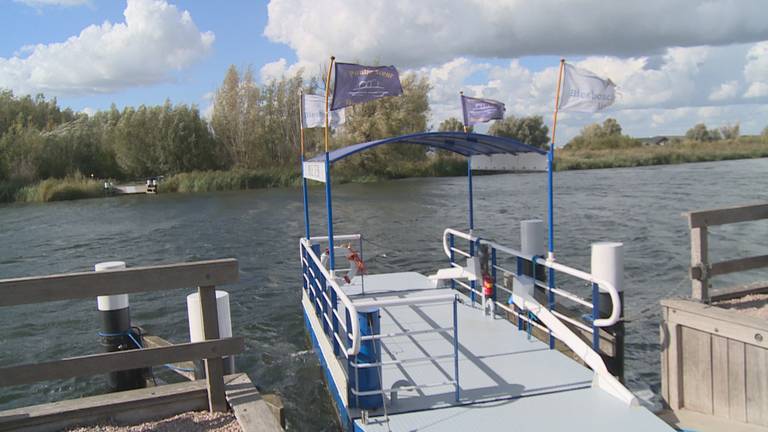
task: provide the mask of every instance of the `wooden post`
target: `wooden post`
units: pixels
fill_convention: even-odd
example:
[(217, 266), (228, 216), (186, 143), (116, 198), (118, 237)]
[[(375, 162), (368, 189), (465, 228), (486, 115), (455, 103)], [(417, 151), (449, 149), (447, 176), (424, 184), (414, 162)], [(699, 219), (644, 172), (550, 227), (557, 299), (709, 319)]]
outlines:
[[(223, 375), (223, 362), (221, 357), (204, 359), (206, 375), (209, 404), (209, 410), (212, 412), (227, 412), (227, 405)], [(198, 288), (200, 299), (205, 340), (215, 339), (219, 339), (218, 313), (214, 286), (202, 286)]]
[(709, 274), (708, 247), (707, 226), (691, 228), (691, 264), (692, 268), (699, 268), (698, 277), (692, 277), (692, 298), (701, 302), (709, 302)]

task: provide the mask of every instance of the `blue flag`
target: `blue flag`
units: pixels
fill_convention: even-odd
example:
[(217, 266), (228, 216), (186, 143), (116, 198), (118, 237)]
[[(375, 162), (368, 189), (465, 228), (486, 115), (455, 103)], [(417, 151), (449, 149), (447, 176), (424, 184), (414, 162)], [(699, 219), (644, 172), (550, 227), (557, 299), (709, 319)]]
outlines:
[(505, 109), (505, 105), (501, 102), (494, 100), (468, 97), (461, 95), (464, 124), (466, 126), (470, 126), (478, 123), (487, 122), (493, 119), (503, 119)]
[(372, 67), (354, 64), (342, 63), (336, 63), (335, 72), (335, 82), (331, 110), (335, 110), (348, 106), (388, 96), (394, 96), (401, 95), (403, 91), (399, 78), (398, 70), (393, 66)]

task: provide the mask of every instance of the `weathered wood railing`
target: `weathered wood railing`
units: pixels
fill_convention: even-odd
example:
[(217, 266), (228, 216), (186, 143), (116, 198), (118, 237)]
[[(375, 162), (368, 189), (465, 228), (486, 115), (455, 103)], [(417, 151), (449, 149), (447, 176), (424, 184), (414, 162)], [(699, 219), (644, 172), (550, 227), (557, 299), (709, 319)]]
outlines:
[(708, 227), (713, 226), (768, 219), (768, 204), (751, 205), (700, 211), (689, 212), (682, 215), (688, 218), (691, 235), (691, 259), (690, 276), (692, 280), (692, 298), (702, 302), (738, 297), (750, 293), (768, 291), (768, 281), (714, 291), (710, 293), (710, 279), (715, 276), (768, 267), (768, 255), (748, 257), (713, 263), (709, 263), (708, 242)]
[(4, 367), (0, 368), (0, 387), (105, 373), (153, 366), (176, 362), (203, 359), (205, 364), (209, 407), (210, 411), (227, 411), (222, 357), (241, 353), (245, 347), (243, 337), (219, 339), (218, 316), (215, 295), (215, 286), (239, 281), (238, 264), (236, 259), (217, 260), (123, 269), (99, 272), (89, 272), (0, 280), (0, 307), (82, 298), (94, 299), (98, 296), (168, 290), (172, 289), (197, 287), (200, 295), (205, 341), (179, 344), (168, 346), (81, 356), (61, 360)]

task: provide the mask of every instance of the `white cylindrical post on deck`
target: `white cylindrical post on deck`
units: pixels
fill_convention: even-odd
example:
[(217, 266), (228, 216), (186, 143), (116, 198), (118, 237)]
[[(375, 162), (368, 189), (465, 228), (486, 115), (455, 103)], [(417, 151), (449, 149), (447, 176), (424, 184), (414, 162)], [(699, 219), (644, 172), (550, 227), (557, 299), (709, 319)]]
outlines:
[[(539, 218), (520, 221), (521, 251), (523, 254), (541, 257), (546, 256), (545, 231), (545, 227), (544, 222)], [(542, 265), (537, 266), (534, 274), (533, 266), (532, 262), (524, 261), (521, 266), (522, 274), (533, 277), (541, 281), (546, 281), (546, 269)], [(547, 304), (547, 296), (545, 291), (537, 285), (534, 290), (534, 298), (542, 304)]]
[[(617, 242), (600, 242), (592, 244), (591, 255), (591, 272), (594, 277), (612, 284), (619, 293), (621, 304), (621, 318), (619, 322), (604, 329), (614, 337), (614, 353), (612, 357), (604, 356), (608, 369), (623, 382), (624, 378), (624, 341), (625, 337), (624, 318), (624, 264), (623, 243)], [(604, 318), (610, 316), (612, 307), (610, 295), (598, 284), (600, 289), (599, 300), (599, 317)]]
[[(201, 306), (199, 293), (192, 293), (187, 296), (187, 307), (190, 337), (190, 342), (200, 342), (205, 340)], [(227, 338), (232, 337), (232, 330), (229, 295), (228, 292), (221, 290), (216, 290), (216, 297), (219, 333), (219, 338)], [(224, 374), (230, 374), (235, 372), (234, 356), (224, 357)], [(202, 369), (198, 367), (196, 373), (202, 377)]]

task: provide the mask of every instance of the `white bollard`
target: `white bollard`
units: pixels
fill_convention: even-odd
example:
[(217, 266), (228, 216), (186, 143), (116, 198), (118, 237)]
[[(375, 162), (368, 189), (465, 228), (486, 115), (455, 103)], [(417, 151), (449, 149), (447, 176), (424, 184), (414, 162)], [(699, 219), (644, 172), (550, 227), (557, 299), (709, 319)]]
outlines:
[[(543, 221), (539, 219), (532, 219), (528, 220), (524, 220), (520, 222), (521, 250), (523, 254), (535, 256), (544, 257), (546, 252), (544, 231), (545, 229)], [(546, 281), (546, 269), (542, 266), (537, 266), (534, 273), (533, 264), (526, 261), (522, 263), (522, 273), (526, 275), (542, 281)], [(536, 287), (534, 294), (534, 298), (543, 304), (548, 304), (546, 292), (541, 287)]]
[[(187, 307), (190, 337), (190, 342), (200, 342), (205, 340), (202, 318), (202, 312), (199, 293), (192, 293), (187, 296)], [(228, 292), (221, 290), (215, 290), (216, 297), (219, 333), (219, 338), (225, 338), (232, 337), (232, 332), (230, 308), (229, 296)], [(235, 372), (234, 363), (234, 356), (224, 357), (224, 368), (225, 374), (230, 374)]]
[[(99, 311), (110, 311), (123, 309), (129, 307), (129, 299), (128, 294), (117, 294), (119, 295), (101, 296), (97, 296), (97, 306)], [(111, 261), (109, 262), (105, 262), (97, 263), (94, 267), (95, 272), (124, 269), (126, 268), (126, 263), (122, 261)]]
[(524, 220), (520, 222), (521, 244), (521, 252), (530, 255), (544, 256), (546, 251), (544, 237), (544, 224), (542, 220), (538, 219), (533, 219), (529, 220)]
[[(606, 331), (613, 335), (615, 342), (613, 357), (603, 356), (610, 372), (624, 382), (624, 354), (625, 336), (624, 313), (624, 266), (623, 243), (617, 242), (599, 242), (592, 244), (591, 255), (591, 273), (598, 279), (606, 281), (614, 286), (619, 293), (619, 297), (621, 301), (620, 321), (612, 326), (605, 328)], [(600, 317), (604, 318), (610, 315), (612, 306), (610, 296), (602, 287), (598, 286), (600, 290), (599, 299), (600, 303), (599, 312)]]
[[(598, 242), (592, 244), (591, 255), (591, 273), (596, 277), (612, 284), (619, 292), (623, 292), (623, 275), (624, 271), (623, 254), (623, 243), (617, 242)], [(602, 288), (600, 292), (605, 292)]]

